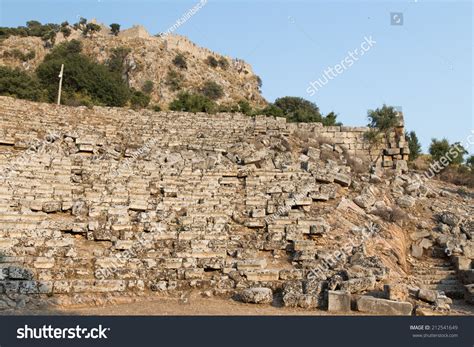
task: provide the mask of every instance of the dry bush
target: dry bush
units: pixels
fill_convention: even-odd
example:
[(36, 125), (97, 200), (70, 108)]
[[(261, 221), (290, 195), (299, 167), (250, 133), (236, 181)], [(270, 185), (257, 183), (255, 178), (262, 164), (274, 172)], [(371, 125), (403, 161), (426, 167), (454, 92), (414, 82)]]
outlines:
[(368, 173), (370, 169), (370, 163), (368, 160), (357, 157), (354, 157), (350, 154), (344, 149), (343, 155), (345, 159), (347, 164), (351, 167), (352, 172), (356, 173), (357, 174)]
[(330, 160), (335, 161), (341, 160), (340, 159), (340, 154), (337, 152), (333, 150), (332, 151), (328, 149), (321, 149), (320, 155), (320, 159), (324, 161)]
[[(443, 181), (462, 186), (466, 186), (470, 188), (474, 188), (474, 172), (467, 167), (462, 165), (460, 166), (448, 166), (437, 175), (434, 177)], [(411, 169), (424, 172), (428, 172), (430, 169), (431, 160), (431, 156), (427, 155), (422, 155), (415, 160), (409, 163), (410, 170)]]
[(430, 156), (426, 155), (420, 155), (417, 159), (408, 163), (410, 169), (422, 171), (427, 171), (429, 168), (430, 163), (429, 160)]
[(375, 210), (372, 214), (377, 216), (383, 219), (384, 221), (394, 223), (401, 225), (406, 221), (408, 217), (406, 212), (399, 207), (398, 206), (394, 206), (390, 209), (386, 208), (382, 208)]
[(324, 144), (334, 145), (334, 143), (330, 138), (319, 136), (318, 136), (314, 138), (320, 146)]
[(443, 181), (462, 186), (466, 186), (470, 188), (474, 188), (474, 172), (466, 167), (462, 166), (457, 167), (448, 167), (439, 174), (439, 178)]
[(314, 136), (313, 134), (307, 131), (301, 130), (296, 130), (294, 134), (298, 139), (304, 142), (307, 142), (310, 138)]

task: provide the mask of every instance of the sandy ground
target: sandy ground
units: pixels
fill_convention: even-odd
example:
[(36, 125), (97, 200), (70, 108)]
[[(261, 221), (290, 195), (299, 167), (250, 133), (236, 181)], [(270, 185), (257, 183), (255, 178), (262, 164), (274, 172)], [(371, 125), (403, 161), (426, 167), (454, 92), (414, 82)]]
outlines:
[[(92, 307), (72, 307), (50, 308), (22, 311), (11, 312), (6, 314), (21, 315), (84, 315), (103, 316), (107, 315), (130, 316), (171, 316), (222, 315), (245, 316), (249, 315), (264, 316), (268, 315), (275, 316), (297, 316), (301, 315), (308, 316), (353, 315), (363, 315), (356, 311), (341, 313), (328, 312), (324, 310), (307, 310), (296, 308), (286, 308), (275, 305), (264, 305), (246, 304), (229, 299), (215, 298), (205, 298), (198, 296), (191, 296), (187, 303), (175, 298), (164, 297), (138, 301), (132, 303), (114, 304)], [(461, 300), (454, 302), (452, 306), (451, 315), (474, 315), (474, 306), (468, 305)]]

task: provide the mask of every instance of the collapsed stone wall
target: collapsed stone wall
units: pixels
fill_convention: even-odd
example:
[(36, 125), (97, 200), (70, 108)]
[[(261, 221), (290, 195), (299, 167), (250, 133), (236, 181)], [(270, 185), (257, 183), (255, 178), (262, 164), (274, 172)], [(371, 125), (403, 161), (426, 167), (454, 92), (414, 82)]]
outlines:
[[(258, 286), (280, 289), (287, 285), (301, 285), (311, 271), (318, 268), (350, 239), (352, 247), (344, 255), (344, 263), (351, 278), (337, 276), (338, 266), (327, 270), (327, 277), (336, 276), (330, 284), (357, 291), (372, 289), (386, 278), (390, 261), (386, 262), (363, 244), (367, 218), (359, 207), (347, 199), (353, 172), (341, 152), (345, 149), (357, 155), (370, 154), (359, 142), (366, 128), (322, 127), (316, 124), (287, 124), (283, 118), (259, 117), (252, 118), (239, 114), (197, 114), (138, 111), (109, 108), (75, 108), (28, 102), (0, 96), (0, 308), (21, 307), (36, 300), (59, 303), (100, 300), (101, 295), (142, 295), (154, 292), (172, 292), (211, 288), (215, 294), (229, 295), (240, 289)], [(306, 282), (305, 287), (288, 297), (302, 306), (315, 304), (315, 294), (323, 291), (322, 282)], [(330, 138), (333, 142), (321, 145), (320, 137)], [(399, 261), (403, 263), (404, 249), (399, 248)], [(301, 137), (301, 131), (312, 134), (310, 139)], [(330, 152), (332, 159), (321, 159)], [(383, 155), (392, 155), (388, 147)]]

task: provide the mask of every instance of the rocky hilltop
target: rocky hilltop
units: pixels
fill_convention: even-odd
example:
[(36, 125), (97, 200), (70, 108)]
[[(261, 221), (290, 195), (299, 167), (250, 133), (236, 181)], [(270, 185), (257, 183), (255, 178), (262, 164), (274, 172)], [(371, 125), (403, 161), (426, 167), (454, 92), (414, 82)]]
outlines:
[[(84, 35), (82, 30), (69, 27), (71, 34), (66, 38), (61, 31), (55, 34), (55, 45), (65, 41), (78, 40), (82, 42), (83, 53), (101, 63), (107, 62), (111, 57), (113, 49), (120, 48), (129, 49), (125, 62), (124, 77), (130, 87), (140, 90), (147, 81), (152, 81), (155, 87), (151, 95), (153, 103), (166, 107), (171, 101), (175, 99), (180, 90), (196, 91), (207, 81), (213, 81), (223, 87), (224, 95), (218, 102), (222, 104), (234, 103), (245, 99), (254, 106), (263, 106), (267, 104), (260, 92), (259, 79), (254, 73), (251, 66), (242, 60), (220, 55), (208, 49), (198, 46), (185, 37), (173, 34), (158, 36), (151, 36), (142, 26), (134, 26), (115, 35), (105, 26), (101, 25), (100, 30), (90, 35)], [(0, 43), (0, 65), (15, 67), (28, 71), (34, 71), (43, 60), (46, 54), (53, 48), (40, 37), (29, 36), (25, 37), (17, 36), (11, 36)], [(178, 54), (182, 54), (186, 61), (186, 68), (179, 68), (172, 62)], [(173, 75), (180, 74), (180, 86), (179, 90), (174, 87), (170, 76), (170, 70)], [(213, 67), (208, 63), (209, 56), (214, 58), (216, 62), (222, 62)], [(18, 56), (31, 54), (32, 58), (25, 60)], [(19, 54), (10, 54), (16, 50)]]
[[(394, 134), (388, 134), (380, 148), (370, 148), (363, 140), (367, 127), (324, 127), (319, 123), (287, 123), (284, 118), (250, 117), (240, 114), (216, 114), (138, 111), (114, 108), (77, 108), (29, 102), (0, 96), (0, 309), (19, 309), (25, 307), (100, 304), (119, 300), (177, 295), (185, 300), (190, 293), (231, 298), (251, 303), (272, 303), (278, 306), (346, 313), (355, 308), (364, 314), (472, 314), (473, 295), (473, 191), (432, 180), (420, 180), (417, 173), (408, 171), (403, 161), (405, 146), (402, 119)], [(372, 156), (383, 159), (377, 170), (370, 172), (363, 160)]]

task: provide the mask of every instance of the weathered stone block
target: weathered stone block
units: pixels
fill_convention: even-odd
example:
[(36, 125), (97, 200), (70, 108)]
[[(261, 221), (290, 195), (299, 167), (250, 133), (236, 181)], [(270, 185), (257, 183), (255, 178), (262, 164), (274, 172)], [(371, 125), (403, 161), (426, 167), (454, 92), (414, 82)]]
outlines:
[(43, 257), (39, 257), (37, 258), (36, 258), (33, 264), (34, 267), (38, 269), (49, 269), (53, 268), (55, 264), (55, 259), (53, 258)]
[(433, 290), (425, 289), (420, 289), (417, 294), (418, 299), (422, 300), (429, 303), (433, 303), (436, 301), (437, 295), (437, 291)]
[(246, 271), (245, 274), (248, 280), (253, 281), (277, 281), (279, 278), (279, 271), (277, 270), (260, 270), (258, 271)]
[(328, 293), (328, 311), (333, 312), (349, 312), (351, 309), (351, 295), (349, 292), (345, 291), (335, 291), (329, 290)]
[(62, 203), (59, 201), (51, 201), (43, 203), (42, 208), (43, 211), (47, 213), (51, 213), (60, 212), (62, 208)]
[(400, 302), (383, 299), (367, 296), (361, 296), (357, 301), (357, 307), (358, 311), (378, 315), (411, 315), (413, 308), (412, 304), (408, 302)]
[(334, 182), (339, 184), (344, 187), (349, 187), (351, 183), (351, 177), (348, 175), (341, 173), (336, 173), (338, 174), (334, 175)]
[(273, 294), (271, 289), (267, 288), (258, 287), (256, 288), (251, 288), (243, 290), (240, 295), (242, 301), (247, 303), (264, 304), (269, 304), (273, 302)]
[(356, 205), (364, 209), (366, 209), (374, 205), (376, 201), (375, 197), (370, 194), (363, 194), (354, 198), (353, 200)]
[(245, 271), (259, 269), (264, 269), (267, 265), (267, 263), (265, 259), (245, 259), (247, 260), (242, 260), (237, 262), (237, 269), (240, 271)]
[(19, 266), (10, 266), (8, 269), (8, 277), (11, 279), (19, 279), (26, 280), (31, 279), (33, 278), (33, 274), (30, 270), (23, 268)]
[(310, 240), (298, 240), (294, 241), (294, 250), (297, 251), (310, 251), (315, 249), (316, 247), (316, 245), (314, 241)]
[(400, 207), (409, 208), (413, 207), (415, 205), (416, 199), (410, 196), (403, 196), (397, 199), (397, 203)]
[(474, 305), (474, 284), (464, 285), (465, 290), (464, 299), (465, 299), (467, 303)]

